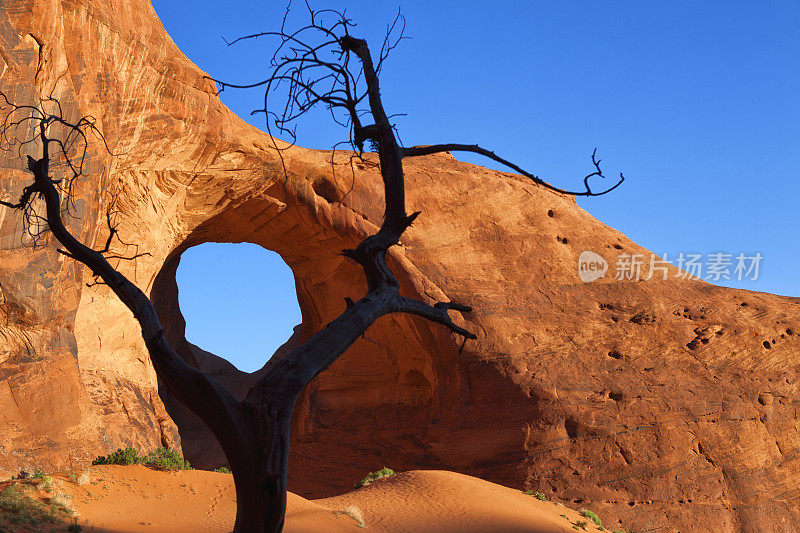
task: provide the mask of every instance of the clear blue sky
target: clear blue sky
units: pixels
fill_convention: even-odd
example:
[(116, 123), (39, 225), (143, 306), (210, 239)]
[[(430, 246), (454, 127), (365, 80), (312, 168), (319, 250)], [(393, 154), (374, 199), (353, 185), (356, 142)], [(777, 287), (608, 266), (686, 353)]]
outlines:
[[(592, 214), (652, 251), (669, 253), (760, 252), (764, 257), (759, 280), (729, 283), (747, 289), (800, 296), (797, 198), (800, 185), (800, 1), (653, 2), (437, 1), (319, 1), (313, 7), (346, 7), (365, 37), (376, 43), (400, 4), (406, 17), (408, 39), (395, 51), (382, 78), (384, 102), (390, 113), (408, 113), (396, 121), (405, 144), (461, 142), (484, 144), (559, 186), (575, 186), (588, 167), (588, 156), (595, 146), (610, 175), (621, 169), (629, 180), (612, 195), (579, 201)], [(221, 39), (277, 28), (285, 2), (157, 0), (154, 5), (169, 34), (188, 57), (213, 76), (239, 84), (264, 78), (269, 40), (227, 47)], [(322, 117), (314, 117), (299, 129), (298, 144), (327, 149), (345, 134)], [(206, 264), (182, 264), (181, 294), (229, 259), (229, 251), (205, 256)], [(261, 128), (264, 118), (247, 116), (260, 102), (260, 92), (223, 92), (223, 103)], [(255, 299), (249, 288), (240, 291), (244, 299), (270, 305), (271, 288)], [(276, 345), (289, 337), (291, 325), (276, 323)], [(181, 305), (190, 324), (196, 311)], [(199, 304), (213, 311), (217, 304), (199, 299)], [(220, 332), (234, 317), (219, 319)], [(188, 337), (206, 347), (209, 342), (192, 336)]]
[(186, 321), (186, 339), (202, 348), (226, 359), (242, 370), (250, 372), (260, 369), (278, 347), (291, 337), (293, 327), (302, 322), (292, 272), (277, 253), (266, 250), (255, 244), (207, 243), (187, 250), (182, 256), (177, 275), (180, 307)]

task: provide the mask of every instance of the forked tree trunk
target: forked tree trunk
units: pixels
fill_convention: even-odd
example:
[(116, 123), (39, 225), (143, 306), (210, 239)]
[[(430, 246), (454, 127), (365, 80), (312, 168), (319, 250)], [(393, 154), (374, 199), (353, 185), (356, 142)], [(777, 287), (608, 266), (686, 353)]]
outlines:
[[(228, 393), (223, 390), (211, 390), (206, 386), (188, 387), (182, 377), (179, 384), (173, 377), (182, 375), (183, 370), (168, 367), (170, 364), (185, 365), (181, 359), (171, 355), (171, 348), (163, 335), (159, 335), (155, 342), (147, 343), (157, 374), (165, 376), (164, 382), (177, 397), (204, 421), (220, 443), (231, 467), (236, 491), (237, 509), (234, 533), (279, 533), (283, 530), (287, 499), (287, 479), (291, 418), (300, 389), (290, 387), (296, 380), (287, 380), (275, 384), (266, 379), (252, 389), (244, 401), (233, 403), (224, 401)], [(190, 381), (199, 379), (203, 382), (208, 377), (198, 371)], [(197, 394), (214, 396), (211, 403)], [(311, 343), (319, 347), (322, 343)]]

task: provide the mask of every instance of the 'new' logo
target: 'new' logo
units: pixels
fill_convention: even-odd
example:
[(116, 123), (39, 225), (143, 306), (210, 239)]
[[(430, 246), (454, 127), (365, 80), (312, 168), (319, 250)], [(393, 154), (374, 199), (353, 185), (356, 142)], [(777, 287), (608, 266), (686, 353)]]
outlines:
[(608, 269), (608, 263), (603, 257), (596, 253), (591, 251), (584, 251), (579, 255), (578, 266), (578, 272), (580, 279), (584, 282), (591, 282), (603, 277)]

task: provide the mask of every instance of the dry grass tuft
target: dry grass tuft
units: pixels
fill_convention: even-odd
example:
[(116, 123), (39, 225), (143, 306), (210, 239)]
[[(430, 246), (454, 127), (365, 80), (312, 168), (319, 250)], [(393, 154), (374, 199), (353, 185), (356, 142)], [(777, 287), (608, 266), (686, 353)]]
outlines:
[(357, 506), (351, 505), (346, 507), (342, 510), (334, 511), (334, 514), (343, 514), (348, 516), (352, 518), (356, 521), (358, 526), (364, 528), (366, 527), (363, 514), (361, 510)]

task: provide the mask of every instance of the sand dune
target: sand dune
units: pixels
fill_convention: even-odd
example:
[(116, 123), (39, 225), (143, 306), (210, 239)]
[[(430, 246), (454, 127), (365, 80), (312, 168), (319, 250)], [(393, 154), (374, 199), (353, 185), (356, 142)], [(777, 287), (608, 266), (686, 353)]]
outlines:
[[(412, 471), (398, 474), (340, 496), (311, 501), (290, 493), (285, 532), (290, 533), (334, 533), (363, 531), (402, 533), (448, 533), (452, 532), (531, 533), (575, 532), (573, 525), (584, 518), (574, 511), (553, 503), (540, 501), (519, 491), (456, 473), (443, 471)], [(202, 471), (161, 472), (140, 465), (128, 466), (95, 466), (78, 477), (79, 484), (65, 476), (56, 476), (59, 491), (68, 495), (79, 517), (79, 523), (107, 533), (129, 533), (138, 532), (171, 533), (228, 532), (232, 529), (235, 511), (235, 494), (232, 475)], [(587, 531), (598, 531), (597, 527), (589, 521)], [(359, 513), (364, 525), (358, 525)]]

